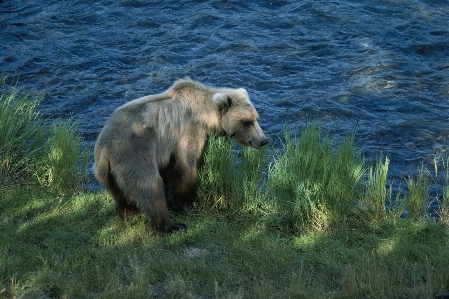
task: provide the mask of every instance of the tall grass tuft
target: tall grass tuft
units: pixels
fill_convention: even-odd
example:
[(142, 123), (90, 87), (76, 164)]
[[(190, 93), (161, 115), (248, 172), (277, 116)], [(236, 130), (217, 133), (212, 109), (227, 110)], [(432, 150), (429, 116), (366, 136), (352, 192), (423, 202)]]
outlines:
[(407, 181), (408, 191), (408, 201), (407, 203), (410, 217), (414, 219), (424, 216), (427, 214), (429, 203), (429, 190), (430, 184), (423, 164), (418, 171), (417, 177), (410, 176)]
[(274, 161), (268, 172), (267, 190), (272, 198), (278, 205), (281, 218), (284, 223), (296, 230), (306, 230), (313, 227), (320, 228), (327, 226), (331, 221), (336, 221), (341, 217), (345, 217), (351, 205), (357, 198), (360, 191), (360, 185), (364, 172), (363, 161), (360, 154), (353, 147), (353, 136), (346, 137), (341, 143), (336, 153), (332, 151), (332, 144), (328, 136), (322, 137), (321, 129), (315, 125), (307, 125), (302, 131), (300, 139), (291, 137), (290, 129), (286, 129), (284, 151), (274, 157)]
[(85, 178), (88, 161), (88, 150), (82, 146), (82, 141), (71, 120), (60, 124), (54, 124), (49, 128), (37, 110), (41, 101), (40, 97), (21, 94), (15, 89), (5, 89), (5, 79), (1, 79), (0, 84), (1, 91), (0, 101), (0, 186), (4, 187), (32, 182), (36, 182), (36, 177), (40, 183), (62, 192), (66, 190), (79, 188)]
[(17, 90), (6, 90), (5, 83), (5, 79), (1, 79), (0, 84), (1, 93), (0, 100), (0, 184), (5, 186), (26, 182), (35, 173), (36, 169), (40, 165), (44, 142), (45, 131), (39, 113), (35, 110), (41, 101), (41, 97), (26, 95), (20, 95)]
[[(435, 199), (438, 208), (437, 212), (439, 217), (439, 221), (445, 224), (449, 224), (449, 156), (434, 156), (434, 166), (435, 176), (433, 180), (437, 189), (439, 183), (443, 187), (441, 193), (437, 192)], [(442, 175), (439, 175), (439, 168), (440, 170), (442, 165)]]
[(230, 142), (229, 138), (222, 137), (210, 136), (207, 141), (199, 171), (198, 186), (197, 184), (198, 201), (197, 205), (201, 208), (216, 212), (223, 211), (252, 211), (256, 214), (263, 202), (261, 193), (262, 187), (262, 173), (265, 165), (266, 147), (258, 150), (244, 147), (241, 151), (237, 151), (234, 147), (234, 143)]
[(367, 178), (364, 187), (365, 187), (364, 196), (361, 197), (360, 204), (360, 208), (366, 211), (371, 214), (377, 220), (383, 219), (386, 215), (387, 209), (386, 204), (391, 194), (387, 190), (387, 183), (389, 164), (390, 161), (387, 155), (384, 159), (382, 155), (374, 166), (370, 166), (367, 173)]
[(336, 154), (332, 158), (329, 167), (331, 172), (329, 175), (329, 182), (326, 189), (327, 199), (328, 204), (334, 216), (339, 215), (347, 215), (352, 204), (353, 205), (361, 194), (362, 190), (362, 179), (365, 173), (364, 163), (360, 151), (356, 150), (354, 143), (354, 135), (349, 135), (344, 138), (339, 146)]
[(236, 184), (235, 175), (236, 171), (235, 166), (235, 157), (232, 144), (227, 138), (210, 136), (206, 142), (201, 164), (199, 168), (199, 172), (197, 186), (197, 190), (198, 200), (196, 204), (202, 209), (211, 210), (216, 212), (229, 210), (231, 207), (232, 200), (238, 192), (238, 185)]
[(239, 192), (235, 194), (235, 198), (238, 203), (238, 206), (246, 211), (250, 211), (256, 213), (261, 209), (262, 209), (266, 206), (267, 202), (263, 195), (264, 187), (264, 173), (266, 162), (266, 155), (267, 147), (256, 150), (251, 148), (244, 148), (238, 164), (236, 168), (236, 176), (234, 179), (237, 184)]
[(449, 157), (447, 157), (441, 162), (443, 162), (444, 176), (444, 181), (442, 197), (442, 202), (439, 202), (439, 210), (441, 223), (442, 222), (446, 224), (449, 224)]
[(325, 208), (322, 190), (321, 174), (323, 174), (325, 165), (329, 163), (330, 155), (330, 141), (327, 139), (321, 142), (320, 137), (321, 131), (317, 127), (313, 126), (303, 130), (300, 141), (295, 137), (292, 138), (290, 129), (288, 127), (285, 132), (285, 142), (283, 148), (283, 152), (275, 156), (268, 173), (267, 190), (274, 202), (277, 203), (281, 224), (296, 230), (302, 230), (324, 222), (319, 218), (324, 217), (327, 213)]
[(51, 126), (52, 130), (52, 135), (47, 139), (46, 149), (47, 157), (39, 175), (39, 179), (42, 184), (47, 185), (56, 191), (75, 190), (82, 188), (86, 175), (86, 171), (89, 158), (88, 149), (82, 146), (82, 140), (79, 134), (77, 133), (76, 128), (72, 120), (59, 123), (55, 123)]

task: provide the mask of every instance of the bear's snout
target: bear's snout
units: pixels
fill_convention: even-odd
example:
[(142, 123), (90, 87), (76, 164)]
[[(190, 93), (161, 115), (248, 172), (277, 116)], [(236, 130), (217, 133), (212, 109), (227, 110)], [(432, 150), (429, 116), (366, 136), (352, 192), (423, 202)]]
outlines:
[(269, 139), (267, 138), (265, 138), (265, 139), (261, 141), (261, 147), (262, 147), (268, 144), (269, 143)]
[(264, 136), (266, 135), (263, 135), (263, 137), (256, 140), (249, 140), (248, 142), (250, 146), (256, 149), (258, 149), (264, 146), (269, 143), (269, 139)]

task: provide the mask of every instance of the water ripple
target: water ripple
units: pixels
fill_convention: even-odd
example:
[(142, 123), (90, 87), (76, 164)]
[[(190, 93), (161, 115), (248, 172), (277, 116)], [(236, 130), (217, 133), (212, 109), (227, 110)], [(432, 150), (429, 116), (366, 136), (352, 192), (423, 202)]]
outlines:
[(377, 157), (381, 151), (391, 155), (393, 176), (415, 171), (420, 161), (431, 163), (434, 153), (444, 153), (448, 150), (449, 80), (449, 6), (447, 1), (355, 1), (351, 0), (335, 1), (148, 1), (129, 0), (113, 1), (0, 1), (0, 32), (3, 43), (0, 53), (1, 76), (19, 77), (20, 87), (45, 94), (44, 110), (53, 117), (76, 116), (87, 143), (92, 144), (108, 115), (119, 105), (146, 94), (164, 91), (175, 79), (188, 76), (212, 85), (247, 88), (260, 113), (263, 127), (271, 137), (281, 136), (286, 122), (296, 129), (309, 121), (320, 121), (336, 140), (349, 133), (355, 132), (368, 160)]

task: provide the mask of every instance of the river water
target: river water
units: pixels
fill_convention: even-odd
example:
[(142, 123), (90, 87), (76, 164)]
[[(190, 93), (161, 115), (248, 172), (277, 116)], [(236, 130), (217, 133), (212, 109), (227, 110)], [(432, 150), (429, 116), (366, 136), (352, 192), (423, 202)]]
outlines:
[(309, 121), (318, 121), (337, 143), (345, 135), (354, 133), (368, 161), (376, 160), (382, 152), (391, 156), (390, 179), (403, 182), (403, 177), (416, 173), (421, 163), (431, 169), (434, 155), (444, 155), (449, 147), (449, 2), (417, 0), (389, 1), (337, 1), (226, 1), (222, 0), (188, 1), (145, 1), (141, 0), (101, 1), (40, 1), (32, 0), (10, 1), (0, 1), (0, 75), (19, 79), (19, 87), (27, 91), (45, 94), (42, 110), (52, 118), (75, 117), (87, 144), (93, 145), (106, 119), (115, 108), (128, 101), (144, 95), (161, 92), (170, 86), (174, 80), (188, 76), (209, 85), (246, 88), (261, 117), (261, 126), (272, 139), (282, 136), (286, 123), (295, 130)]

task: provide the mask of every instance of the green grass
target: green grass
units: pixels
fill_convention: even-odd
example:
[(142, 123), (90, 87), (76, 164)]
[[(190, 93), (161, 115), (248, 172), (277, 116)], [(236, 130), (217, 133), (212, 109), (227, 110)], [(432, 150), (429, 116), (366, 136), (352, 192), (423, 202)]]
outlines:
[(197, 206), (209, 211), (231, 213), (244, 211), (257, 214), (261, 208), (266, 203), (262, 198), (263, 171), (266, 160), (266, 147), (256, 151), (249, 148), (245, 148), (240, 152), (236, 151), (235, 145), (226, 138), (210, 136), (200, 165), (198, 183), (198, 197)]
[(43, 122), (36, 108), (40, 104), (41, 98), (36, 96), (24, 95), (19, 95), (17, 90), (12, 90), (6, 91), (5, 86), (5, 79), (0, 79), (0, 154), (0, 184), (14, 184), (26, 180), (34, 174), (40, 166), (42, 151), (45, 140), (44, 141), (45, 130), (43, 130)]
[(82, 140), (76, 130), (76, 126), (72, 120), (58, 121), (47, 127), (46, 121), (37, 110), (42, 97), (23, 94), (15, 88), (11, 89), (5, 87), (6, 79), (0, 79), (0, 88), (0, 184), (3, 188), (21, 184), (38, 183), (63, 192), (76, 190), (84, 183), (90, 150), (82, 145)]
[[(239, 148), (225, 138), (209, 138), (200, 168), (198, 187), (199, 198), (191, 211), (172, 215), (173, 219), (188, 224), (189, 232), (164, 235), (151, 235), (143, 215), (123, 222), (117, 217), (111, 197), (107, 193), (82, 191), (89, 156), (71, 120), (47, 126), (36, 110), (39, 99), (4, 90), (1, 96), (0, 128), (6, 137), (0, 145), (2, 155), (0, 197), (0, 298), (294, 298), (430, 298), (449, 289), (449, 163), (447, 158), (436, 158), (433, 174), (421, 166), (416, 177), (410, 176), (405, 189), (392, 198), (393, 183), (388, 180), (389, 158), (383, 156), (373, 165), (367, 165), (354, 144), (354, 136), (347, 136), (338, 144), (333, 144), (317, 125), (306, 125), (299, 136), (292, 136), (292, 131), (287, 128), (281, 150), (266, 149), (256, 150)], [(434, 196), (440, 206), (440, 221), (429, 218), (426, 211), (432, 184), (436, 186), (439, 181), (444, 188)], [(402, 211), (407, 211), (411, 217), (401, 218)]]
[(304, 128), (300, 138), (291, 136), (290, 129), (286, 129), (285, 142), (282, 152), (274, 155), (274, 161), (269, 170), (266, 185), (269, 200), (278, 206), (278, 213), (283, 226), (290, 227), (295, 231), (306, 231), (310, 229), (324, 229), (329, 225), (346, 217), (351, 207), (359, 196), (364, 170), (363, 161), (360, 154), (353, 146), (354, 136), (346, 136), (334, 153), (332, 143), (327, 136), (323, 137), (320, 128), (315, 125), (309, 125)]
[(429, 189), (430, 185), (429, 180), (425, 173), (424, 166), (419, 169), (417, 177), (410, 177), (407, 181), (409, 193), (408, 208), (410, 213), (410, 217), (415, 218), (421, 217), (426, 214), (428, 209), (429, 203)]
[(387, 210), (386, 206), (387, 202), (391, 202), (391, 193), (388, 192), (387, 187), (388, 170), (389, 162), (390, 161), (388, 157), (381, 157), (374, 167), (372, 164), (368, 169), (366, 181), (364, 185), (365, 189), (360, 201), (359, 205), (360, 209), (364, 210), (371, 213), (375, 219), (382, 220), (386, 216)]
[(443, 169), (444, 185), (443, 190), (441, 196), (436, 198), (440, 211), (440, 221), (443, 223), (449, 224), (449, 157), (441, 158), (435, 158), (435, 176), (438, 177), (438, 170), (439, 164)]
[(55, 190), (65, 191), (68, 190), (76, 190), (82, 187), (85, 182), (87, 166), (89, 162), (89, 153), (88, 148), (82, 146), (81, 139), (72, 120), (65, 121), (53, 124), (51, 128), (51, 134), (47, 141), (45, 148), (46, 155), (43, 159), (42, 166), (38, 173), (38, 178), (41, 184), (46, 185)]
[[(162, 236), (150, 235), (144, 217), (123, 221), (116, 217), (111, 198), (102, 193), (88, 193), (59, 197), (56, 193), (27, 189), (3, 190), (0, 202), (0, 226), (0, 293), (3, 298), (41, 298), (45, 295), (51, 298), (153, 298), (259, 298), (428, 298), (449, 289), (449, 236), (447, 227), (425, 218), (397, 220), (386, 218), (381, 225), (366, 218), (355, 215), (345, 224), (331, 230), (293, 235), (283, 234), (254, 217), (228, 217), (227, 213), (213, 214), (197, 208), (183, 215), (173, 216), (189, 225), (189, 232)], [(185, 253), (201, 248), (202, 255), (189, 259)]]

